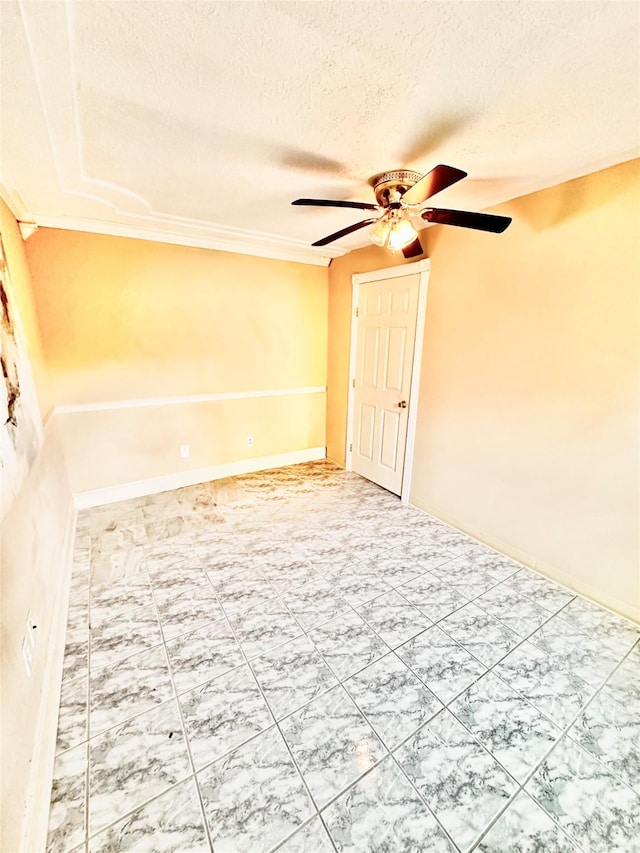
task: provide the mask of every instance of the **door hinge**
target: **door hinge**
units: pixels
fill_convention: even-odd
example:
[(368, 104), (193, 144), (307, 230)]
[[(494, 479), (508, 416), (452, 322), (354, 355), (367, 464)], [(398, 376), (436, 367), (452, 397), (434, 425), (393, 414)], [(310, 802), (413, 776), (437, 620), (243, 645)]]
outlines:
[(355, 312), (355, 316), (358, 317), (359, 315), (359, 309), (360, 308), (356, 307)]
[(350, 443), (349, 448), (349, 452), (352, 452), (353, 450), (353, 445), (354, 444)]
[(356, 378), (352, 379), (352, 386), (355, 390), (356, 384), (356, 383), (355, 379)]

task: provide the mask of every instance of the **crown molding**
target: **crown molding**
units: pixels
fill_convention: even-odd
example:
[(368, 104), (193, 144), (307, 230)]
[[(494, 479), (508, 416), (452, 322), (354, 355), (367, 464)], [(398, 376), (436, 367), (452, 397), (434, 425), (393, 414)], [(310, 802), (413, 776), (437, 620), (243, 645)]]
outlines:
[(0, 196), (10, 210), (14, 217), (17, 221), (32, 222), (33, 217), (17, 190), (9, 188), (6, 183), (0, 179)]
[(326, 267), (328, 266), (332, 258), (344, 255), (347, 250), (334, 248), (330, 250), (319, 251), (298, 241), (267, 237), (262, 233), (211, 225), (207, 228), (208, 234), (192, 234), (156, 228), (87, 219), (41, 215), (36, 215), (32, 218), (37, 226), (65, 230), (78, 231), (207, 249)]
[(78, 80), (73, 3), (36, 4), (20, 0), (19, 7), (37, 87), (59, 190), (71, 200), (87, 204), (88, 216), (43, 215), (18, 215), (18, 219), (33, 222), (38, 226), (111, 235), (229, 252), (327, 267), (332, 258), (344, 254), (346, 250), (335, 248), (315, 248), (303, 241), (284, 237), (276, 234), (225, 226), (206, 220), (167, 214), (154, 208), (148, 199), (135, 188), (104, 180), (86, 171), (82, 153), (84, 142), (80, 120), (81, 111), (77, 96)]

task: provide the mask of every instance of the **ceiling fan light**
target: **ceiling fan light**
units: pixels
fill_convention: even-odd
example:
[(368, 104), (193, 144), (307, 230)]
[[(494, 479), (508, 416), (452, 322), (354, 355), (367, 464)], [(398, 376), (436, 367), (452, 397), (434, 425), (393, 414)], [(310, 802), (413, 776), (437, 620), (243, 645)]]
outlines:
[(388, 248), (392, 251), (399, 251), (405, 248), (418, 237), (418, 233), (408, 219), (403, 218), (396, 221), (392, 224), (388, 239)]
[(372, 242), (381, 247), (385, 247), (390, 231), (390, 226), (387, 220), (382, 217), (371, 230), (369, 235)]

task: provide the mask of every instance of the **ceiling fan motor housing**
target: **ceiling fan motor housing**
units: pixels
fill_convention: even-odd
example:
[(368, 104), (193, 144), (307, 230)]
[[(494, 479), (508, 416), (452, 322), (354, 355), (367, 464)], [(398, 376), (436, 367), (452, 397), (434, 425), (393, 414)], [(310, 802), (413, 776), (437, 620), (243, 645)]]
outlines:
[(377, 203), (382, 207), (388, 207), (391, 203), (398, 202), (404, 193), (422, 178), (422, 174), (408, 170), (395, 170), (393, 171), (379, 173), (373, 176), (369, 180), (369, 184), (373, 187)]

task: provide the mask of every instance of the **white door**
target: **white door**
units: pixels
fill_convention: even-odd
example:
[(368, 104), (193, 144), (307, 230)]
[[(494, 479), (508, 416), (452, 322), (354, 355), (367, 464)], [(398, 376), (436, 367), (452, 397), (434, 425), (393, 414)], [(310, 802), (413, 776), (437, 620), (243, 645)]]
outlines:
[(420, 282), (420, 273), (361, 283), (359, 287), (357, 310), (357, 330), (353, 420), (352, 469), (356, 472), (396, 494), (401, 495), (405, 457), (410, 397)]

